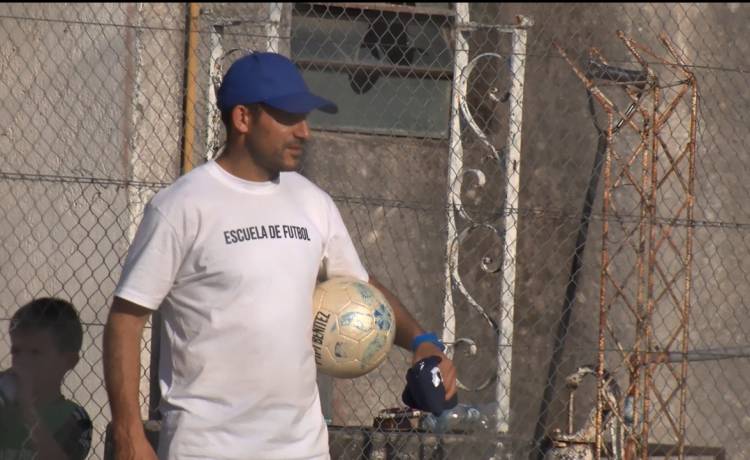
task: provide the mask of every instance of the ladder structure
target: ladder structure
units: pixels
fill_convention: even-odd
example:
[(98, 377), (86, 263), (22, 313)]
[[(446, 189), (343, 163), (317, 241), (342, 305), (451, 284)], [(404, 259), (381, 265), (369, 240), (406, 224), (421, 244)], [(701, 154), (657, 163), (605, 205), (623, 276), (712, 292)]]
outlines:
[[(595, 457), (612, 456), (628, 459), (647, 459), (656, 445), (664, 458), (683, 458), (687, 453), (685, 435), (690, 310), (691, 306), (693, 221), (698, 91), (695, 76), (665, 33), (659, 37), (669, 57), (662, 57), (618, 31), (617, 35), (642, 69), (635, 71), (620, 70), (621, 79), (597, 49), (591, 50), (589, 66), (583, 70), (558, 46), (559, 51), (585, 86), (590, 95), (606, 114), (606, 152), (603, 165), (602, 226), (598, 351), (598, 378)], [(628, 382), (616, 409), (603, 397), (605, 367), (614, 373), (627, 375)], [(612, 410), (622, 427), (619, 442), (613, 438), (610, 444), (623, 446), (620, 452), (610, 452), (604, 439), (607, 427), (602, 426), (603, 412)]]

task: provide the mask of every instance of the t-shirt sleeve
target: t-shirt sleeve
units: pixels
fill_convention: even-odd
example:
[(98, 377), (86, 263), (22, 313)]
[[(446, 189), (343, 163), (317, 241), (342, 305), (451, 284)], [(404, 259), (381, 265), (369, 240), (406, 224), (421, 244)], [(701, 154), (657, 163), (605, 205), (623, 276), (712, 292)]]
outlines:
[(70, 460), (81, 460), (85, 459), (90, 449), (92, 436), (92, 423), (86, 411), (81, 407), (76, 405), (71, 415), (62, 426), (55, 434), (55, 438)]
[(328, 237), (325, 245), (323, 262), (326, 275), (326, 278), (346, 276), (353, 277), (366, 282), (369, 280), (369, 275), (361, 262), (351, 238), (338, 209), (336, 205), (330, 197), (327, 197), (328, 215)]
[(183, 252), (180, 239), (174, 227), (162, 213), (150, 202), (144, 210), (144, 216), (139, 226), (128, 253), (119, 282), (114, 295), (149, 309), (156, 310), (172, 287), (183, 258)]

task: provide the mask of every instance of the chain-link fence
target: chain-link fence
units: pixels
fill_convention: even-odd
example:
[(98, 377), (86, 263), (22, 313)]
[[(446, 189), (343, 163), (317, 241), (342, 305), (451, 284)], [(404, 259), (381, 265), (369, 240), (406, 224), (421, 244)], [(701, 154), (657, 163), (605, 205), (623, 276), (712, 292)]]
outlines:
[[(568, 449), (609, 458), (747, 458), (750, 342), (745, 302), (750, 293), (750, 213), (745, 205), (750, 162), (742, 152), (750, 103), (746, 92), (750, 41), (743, 39), (750, 8), (741, 4), (532, 4), (364, 3), (140, 4), (9, 4), (0, 6), (0, 155), (0, 294), (3, 315), (0, 369), (10, 366), (7, 320), (20, 305), (35, 297), (55, 294), (76, 304), (85, 326), (83, 358), (65, 380), (64, 394), (83, 404), (95, 423), (91, 458), (104, 458), (105, 427), (110, 417), (102, 376), (101, 334), (122, 262), (148, 199), (184, 172), (216, 155), (224, 136), (215, 106), (214, 88), (231, 61), (251, 50), (275, 50), (293, 58), (313, 91), (339, 103), (338, 115), (311, 114), (314, 131), (301, 172), (334, 196), (367, 269), (396, 292), (425, 328), (438, 332), (449, 345), (461, 384), (459, 409), (441, 417), (399, 411), (410, 355), (395, 349), (377, 370), (353, 381), (318, 377), (334, 458), (552, 458)], [(142, 395), (144, 420), (155, 414), (149, 328), (144, 341)]]

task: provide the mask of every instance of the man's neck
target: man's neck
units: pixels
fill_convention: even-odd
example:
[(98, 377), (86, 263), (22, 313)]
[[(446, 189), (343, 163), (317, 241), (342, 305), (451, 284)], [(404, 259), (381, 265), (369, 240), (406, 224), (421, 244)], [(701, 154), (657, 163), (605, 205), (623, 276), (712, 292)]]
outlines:
[(218, 165), (230, 174), (241, 179), (254, 182), (266, 182), (277, 178), (279, 173), (269, 171), (253, 161), (252, 157), (248, 152), (232, 146), (228, 145), (216, 161)]

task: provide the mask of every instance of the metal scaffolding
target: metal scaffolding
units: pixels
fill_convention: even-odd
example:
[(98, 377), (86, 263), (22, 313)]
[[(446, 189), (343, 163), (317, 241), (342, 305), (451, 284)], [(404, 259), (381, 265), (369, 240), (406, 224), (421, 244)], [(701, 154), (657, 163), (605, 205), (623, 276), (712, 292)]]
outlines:
[[(695, 76), (667, 36), (661, 33), (660, 39), (671, 58), (664, 58), (618, 31), (618, 36), (642, 68), (638, 70), (621, 69), (610, 65), (598, 50), (591, 49), (589, 65), (584, 71), (569, 58), (561, 46), (557, 48), (583, 83), (590, 95), (607, 114), (607, 124), (599, 132), (607, 138), (603, 165), (602, 234), (597, 382), (597, 406), (595, 424), (595, 457), (614, 454), (619, 459), (647, 458), (659, 449), (659, 455), (668, 458), (683, 458), (694, 450), (685, 443), (689, 316), (691, 305), (693, 218), (698, 91)], [(605, 369), (627, 371), (628, 385), (617, 403), (605, 396), (608, 377)], [(603, 437), (612, 422), (621, 425), (621, 444), (612, 439), (609, 446), (623, 446), (620, 452), (611, 452)], [(605, 421), (604, 414), (611, 412), (617, 416)], [(617, 97), (629, 104), (624, 111)], [(654, 437), (667, 442), (649, 444)]]

